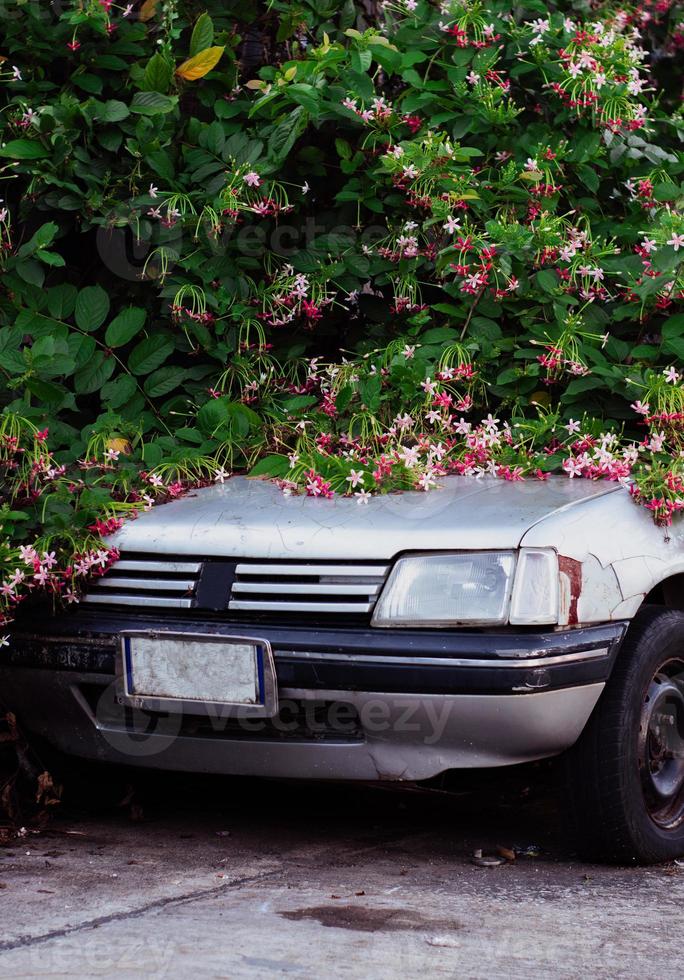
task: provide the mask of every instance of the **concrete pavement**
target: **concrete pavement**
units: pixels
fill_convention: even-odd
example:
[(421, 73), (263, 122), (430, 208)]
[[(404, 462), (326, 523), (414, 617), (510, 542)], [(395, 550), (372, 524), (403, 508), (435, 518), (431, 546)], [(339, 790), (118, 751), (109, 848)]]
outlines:
[[(234, 978), (314, 976), (388, 978), (433, 975), (439, 977), (681, 977), (684, 966), (684, 869), (673, 865), (644, 869), (584, 865), (569, 853), (548, 795), (536, 790), (533, 772), (531, 794), (522, 782), (490, 774), (474, 792), (455, 796), (377, 788), (154, 776), (139, 781), (132, 803), (92, 813), (65, 807), (44, 832), (29, 835), (0, 852), (0, 977)], [(471, 864), (473, 849), (492, 850), (498, 845), (525, 847), (534, 843), (542, 852), (492, 869)]]

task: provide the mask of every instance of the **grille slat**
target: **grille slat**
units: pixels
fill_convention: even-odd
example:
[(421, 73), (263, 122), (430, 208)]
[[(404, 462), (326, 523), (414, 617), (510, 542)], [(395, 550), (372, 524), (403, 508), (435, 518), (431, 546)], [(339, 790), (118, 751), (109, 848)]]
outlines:
[(117, 572), (130, 572), (157, 573), (198, 575), (201, 570), (202, 563), (198, 561), (187, 562), (140, 559), (120, 559), (114, 567)]
[(265, 576), (272, 580), (290, 576), (305, 577), (341, 576), (350, 580), (369, 577), (376, 578), (385, 578), (389, 567), (385, 564), (377, 565), (332, 564), (316, 563), (303, 561), (296, 563), (280, 564), (276, 562), (267, 564), (249, 563), (237, 563), (236, 570), (236, 576)]
[(194, 604), (194, 599), (202, 565), (200, 561), (163, 560), (158, 555), (134, 557), (124, 555), (103, 577), (93, 583), (83, 601), (92, 604), (100, 604), (166, 608), (191, 608)]
[[(93, 583), (83, 601), (92, 604), (185, 609), (196, 608), (223, 609), (247, 618), (252, 614), (309, 614), (369, 616), (373, 609), (389, 572), (389, 563), (367, 561), (361, 564), (332, 561), (288, 561), (240, 560), (230, 569), (230, 563), (220, 563), (212, 570), (212, 561), (183, 560), (172, 557), (166, 561), (157, 554), (147, 555), (128, 552), (104, 576)], [(212, 582), (211, 597), (207, 596), (205, 579)]]
[(367, 615), (372, 611), (389, 570), (389, 565), (368, 563), (363, 564), (326, 562), (266, 562), (238, 562), (228, 605), (229, 610), (244, 613), (298, 613)]
[(138, 607), (145, 606), (164, 608), (192, 608), (193, 600), (189, 598), (177, 598), (149, 595), (105, 593), (91, 593), (83, 597), (82, 602), (94, 604), (107, 604), (126, 605)]
[(352, 584), (288, 583), (260, 582), (234, 582), (232, 589), (232, 595), (239, 594), (289, 595), (309, 595), (313, 596), (322, 595), (354, 595), (377, 596), (381, 588), (379, 584), (374, 585)]
[(271, 612), (287, 612), (336, 613), (348, 613), (359, 614), (368, 613), (372, 610), (374, 603), (338, 603), (293, 601), (289, 600), (280, 602), (270, 601), (255, 601), (231, 600), (229, 608), (236, 611)]
[(114, 576), (110, 578), (105, 577), (98, 583), (99, 587), (162, 592), (166, 591), (183, 592), (193, 591), (195, 584), (195, 579), (158, 579), (138, 577), (139, 578)]

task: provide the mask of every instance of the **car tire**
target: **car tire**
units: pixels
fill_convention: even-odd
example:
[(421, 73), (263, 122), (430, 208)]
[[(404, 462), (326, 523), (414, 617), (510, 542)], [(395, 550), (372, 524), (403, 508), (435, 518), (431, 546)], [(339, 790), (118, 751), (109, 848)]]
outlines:
[(684, 612), (657, 606), (643, 607), (630, 626), (605, 689), (579, 741), (565, 756), (565, 789), (564, 810), (575, 845), (584, 857), (615, 863), (659, 863), (684, 855)]

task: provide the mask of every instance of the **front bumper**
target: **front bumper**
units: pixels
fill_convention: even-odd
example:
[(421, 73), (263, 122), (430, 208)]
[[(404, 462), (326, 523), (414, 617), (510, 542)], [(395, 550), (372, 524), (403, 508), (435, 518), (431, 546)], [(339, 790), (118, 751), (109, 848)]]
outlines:
[[(372, 779), (425, 779), (452, 768), (491, 767), (557, 755), (577, 740), (605, 685), (627, 626), (624, 622), (558, 632), (474, 632), (289, 626), (84, 610), (39, 624), (25, 624), (17, 631), (0, 667), (0, 691), (29, 731), (42, 735), (63, 751), (84, 757), (125, 764), (190, 771), (303, 778)], [(114, 681), (119, 633), (125, 629), (170, 630), (260, 637), (269, 641), (274, 653), (281, 710), (276, 720), (160, 715), (118, 704)]]

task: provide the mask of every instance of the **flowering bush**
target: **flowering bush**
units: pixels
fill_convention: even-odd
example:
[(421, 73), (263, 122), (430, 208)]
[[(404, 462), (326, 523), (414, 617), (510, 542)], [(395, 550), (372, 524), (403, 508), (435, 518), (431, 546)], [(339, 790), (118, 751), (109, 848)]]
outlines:
[(125, 518), (198, 484), (224, 480), (237, 469), (279, 480), (285, 493), (354, 494), (361, 505), (376, 491), (435, 488), (444, 474), (544, 479), (553, 471), (575, 478), (622, 480), (663, 525), (684, 507), (684, 390), (679, 368), (684, 354), (684, 122), (681, 94), (684, 9), (674, 2), (572, 3), (386, 0), (371, 18), (368, 5), (207, 0), (204, 13), (183, 0), (4, 1), (0, 74), (3, 84), (0, 228), (0, 474), (0, 624), (24, 596), (39, 588), (74, 601), (83, 582), (117, 557), (102, 541)]

